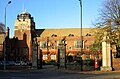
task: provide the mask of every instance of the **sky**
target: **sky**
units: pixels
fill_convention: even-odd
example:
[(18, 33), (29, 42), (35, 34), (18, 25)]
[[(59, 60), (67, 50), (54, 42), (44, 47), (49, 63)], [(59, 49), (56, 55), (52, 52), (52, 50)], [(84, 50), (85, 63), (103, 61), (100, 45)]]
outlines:
[[(80, 4), (79, 0), (11, 0), (11, 4), (7, 5), (8, 1), (10, 0), (0, 0), (0, 22), (4, 23), (4, 9), (7, 4), (6, 16), (6, 24), (10, 29), (10, 35), (11, 37), (14, 36), (14, 23), (17, 17), (17, 15), (24, 11), (25, 8), (32, 16), (33, 17), (36, 24), (36, 29), (40, 29), (59, 28), (80, 28)], [(101, 5), (103, 1), (104, 0), (82, 0), (82, 6), (83, 12), (82, 10), (83, 15), (82, 16), (83, 18), (82, 23), (83, 23), (82, 27), (85, 28), (93, 28), (94, 26), (92, 24), (96, 19), (98, 17), (100, 8), (102, 7)]]

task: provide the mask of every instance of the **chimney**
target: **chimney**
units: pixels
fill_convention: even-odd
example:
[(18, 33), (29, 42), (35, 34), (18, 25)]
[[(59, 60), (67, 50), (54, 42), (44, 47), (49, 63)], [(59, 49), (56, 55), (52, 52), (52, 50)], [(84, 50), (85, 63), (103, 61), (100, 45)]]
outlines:
[(109, 18), (108, 23), (108, 27), (111, 27), (111, 20)]
[(108, 25), (107, 32), (111, 32), (111, 20), (109, 18), (108, 23)]

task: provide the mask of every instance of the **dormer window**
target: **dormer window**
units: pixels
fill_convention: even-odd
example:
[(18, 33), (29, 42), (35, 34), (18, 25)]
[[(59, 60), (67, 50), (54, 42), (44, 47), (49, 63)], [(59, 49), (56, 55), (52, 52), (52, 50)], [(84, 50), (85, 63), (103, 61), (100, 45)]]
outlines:
[(71, 37), (75, 36), (72, 34), (67, 35), (70, 37)]
[(89, 33), (87, 33), (86, 36), (91, 36), (91, 34)]
[(56, 34), (52, 34), (51, 38), (52, 37), (57, 37), (57, 35)]

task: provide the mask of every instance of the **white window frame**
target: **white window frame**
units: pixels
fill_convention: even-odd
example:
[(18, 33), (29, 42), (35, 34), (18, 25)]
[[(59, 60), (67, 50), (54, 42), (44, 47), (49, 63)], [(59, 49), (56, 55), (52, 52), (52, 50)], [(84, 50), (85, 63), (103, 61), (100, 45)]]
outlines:
[(56, 55), (53, 54), (50, 56), (51, 60), (56, 60)]
[(43, 55), (43, 60), (47, 60), (48, 59), (48, 55), (46, 54)]

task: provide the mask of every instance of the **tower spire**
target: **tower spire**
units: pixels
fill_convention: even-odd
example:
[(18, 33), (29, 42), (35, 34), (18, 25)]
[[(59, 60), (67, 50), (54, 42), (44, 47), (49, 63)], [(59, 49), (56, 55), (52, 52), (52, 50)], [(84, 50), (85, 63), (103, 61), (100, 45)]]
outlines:
[(23, 13), (25, 11), (24, 2), (22, 7), (23, 11), (22, 9)]
[(26, 8), (25, 7), (23, 2), (22, 10), (23, 8), (22, 12), (27, 12)]

